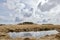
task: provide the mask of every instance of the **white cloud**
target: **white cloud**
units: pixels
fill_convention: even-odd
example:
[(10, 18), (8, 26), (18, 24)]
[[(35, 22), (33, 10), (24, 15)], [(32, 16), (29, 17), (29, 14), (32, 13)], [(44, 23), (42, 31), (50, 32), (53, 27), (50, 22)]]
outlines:
[[(36, 7), (38, 7), (38, 6), (36, 6), (37, 3), (38, 2), (37, 0), (25, 0), (24, 2), (23, 0), (7, 0), (7, 2), (6, 3), (3, 3), (6, 7), (8, 7), (9, 10), (13, 10), (14, 14), (12, 12), (9, 14), (10, 19), (9, 20), (11, 20), (12, 19), (14, 22), (16, 17), (18, 17), (20, 21), (21, 18), (23, 21), (32, 21), (32, 22), (35, 22), (35, 23), (40, 22), (40, 23), (55, 23), (55, 22), (58, 23), (57, 19), (59, 19), (60, 20), (60, 19), (58, 18), (59, 16), (57, 17), (58, 14), (60, 14), (60, 4), (59, 5), (57, 4), (55, 5), (55, 7), (53, 7), (52, 9), (50, 8), (50, 10), (48, 11), (42, 12), (40, 7), (40, 10), (37, 8)], [(41, 0), (41, 1), (40, 0), (38, 4), (41, 2), (41, 5), (40, 6), (42, 6), (45, 5), (44, 7), (45, 7), (44, 9), (46, 10), (46, 7), (45, 6), (47, 6), (47, 10), (49, 7), (48, 7), (48, 4), (50, 4), (49, 6), (50, 6), (52, 3), (51, 4), (49, 3), (49, 0)], [(36, 8), (36, 10), (34, 11), (34, 9), (31, 12), (30, 9), (35, 7)], [(45, 4), (48, 3), (47, 5)], [(33, 13), (33, 11), (35, 12)], [(43, 6), (42, 9), (43, 9)], [(36, 7), (35, 6), (36, 6)], [(55, 20), (56, 19), (56, 20)], [(45, 21), (45, 22), (44, 22)]]

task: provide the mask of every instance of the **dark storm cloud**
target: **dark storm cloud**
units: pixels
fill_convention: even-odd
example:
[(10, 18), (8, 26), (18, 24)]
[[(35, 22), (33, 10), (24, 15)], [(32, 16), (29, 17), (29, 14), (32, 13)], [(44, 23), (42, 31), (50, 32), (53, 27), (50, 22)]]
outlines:
[(59, 0), (49, 0), (48, 2), (42, 5), (41, 6), (41, 2), (38, 6), (38, 7), (42, 12), (49, 11), (53, 8), (57, 6), (60, 2)]
[(60, 4), (60, 0), (49, 0), (49, 2), (53, 3), (57, 4), (55, 3)]
[(57, 5), (53, 4), (49, 4), (47, 3), (41, 6), (38, 6), (39, 8), (42, 12), (47, 11), (51, 11), (49, 10), (53, 8)]

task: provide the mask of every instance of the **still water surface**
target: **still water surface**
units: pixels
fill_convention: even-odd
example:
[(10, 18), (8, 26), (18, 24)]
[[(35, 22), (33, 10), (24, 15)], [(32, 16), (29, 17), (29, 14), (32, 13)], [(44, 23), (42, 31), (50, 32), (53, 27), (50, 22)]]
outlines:
[(10, 32), (7, 34), (11, 36), (10, 37), (14, 38), (19, 37), (36, 37), (37, 38), (42, 37), (47, 35), (51, 35), (59, 33), (58, 31), (54, 30), (50, 30), (48, 31), (43, 31), (31, 32)]

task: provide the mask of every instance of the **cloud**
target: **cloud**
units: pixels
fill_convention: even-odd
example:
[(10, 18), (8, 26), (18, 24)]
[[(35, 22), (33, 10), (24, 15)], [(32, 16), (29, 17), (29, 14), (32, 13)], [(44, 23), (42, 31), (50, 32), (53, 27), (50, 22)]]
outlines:
[[(4, 7), (2, 7), (3, 10), (2, 11), (5, 10), (4, 12), (2, 12), (0, 11), (0, 14), (3, 13), (2, 15), (5, 17), (6, 20), (9, 20), (10, 22), (13, 21), (15, 23), (15, 22), (24, 22), (24, 21), (30, 21), (35, 23), (53, 23), (54, 24), (59, 22), (60, 23), (59, 19), (60, 20), (59, 17), (60, 17), (59, 13), (60, 14), (60, 11), (59, 10), (60, 10), (60, 1), (57, 0), (41, 0), (41, 1), (39, 1), (40, 4), (38, 6), (36, 6), (38, 4), (38, 1), (37, 0), (7, 0), (6, 2), (3, 3)], [(35, 8), (37, 9), (34, 11)], [(59, 16), (57, 16), (58, 14)], [(0, 8), (1, 8), (1, 7)], [(36, 7), (37, 7), (37, 8)], [(5, 14), (4, 14), (5, 13)], [(7, 15), (8, 14), (8, 15)], [(6, 15), (7, 15), (7, 16)], [(3, 18), (4, 19), (4, 18)]]
[(60, 15), (60, 5), (56, 6), (55, 8), (51, 9), (52, 10), (48, 12), (51, 14), (48, 15), (50, 15), (52, 20), (49, 22), (57, 23), (55, 24), (60, 24), (60, 21), (57, 20), (60, 20), (59, 16), (60, 17), (59, 13)]
[(49, 0), (49, 2), (57, 4), (60, 4), (60, 0)]
[[(60, 24), (60, 23), (59, 19), (60, 21), (59, 17), (60, 15), (58, 14), (60, 14), (60, 2), (59, 4), (60, 1), (56, 0), (49, 0), (48, 2), (43, 5), (39, 5), (38, 8), (39, 8), (41, 12), (40, 15), (41, 13), (47, 16), (46, 17), (44, 20), (46, 20), (47, 17), (47, 22), (45, 22), (45, 23), (49, 22), (47, 23), (59, 24)], [(43, 19), (45, 17), (44, 15)], [(58, 15), (59, 15), (58, 17), (57, 15)], [(48, 21), (48, 19), (49, 19), (49, 20)], [(42, 21), (42, 23), (43, 23), (43, 22)]]
[(47, 0), (49, 1), (43, 4), (44, 5), (39, 4), (38, 7), (42, 12), (49, 11), (51, 11), (49, 10), (55, 7), (59, 4), (59, 1), (55, 0)]

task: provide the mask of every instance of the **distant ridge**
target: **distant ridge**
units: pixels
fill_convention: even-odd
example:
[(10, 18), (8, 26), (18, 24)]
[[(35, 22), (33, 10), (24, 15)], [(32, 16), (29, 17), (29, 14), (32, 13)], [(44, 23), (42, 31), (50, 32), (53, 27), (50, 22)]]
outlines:
[(30, 24), (35, 24), (32, 22), (25, 22), (21, 23), (18, 23), (18, 25)]

